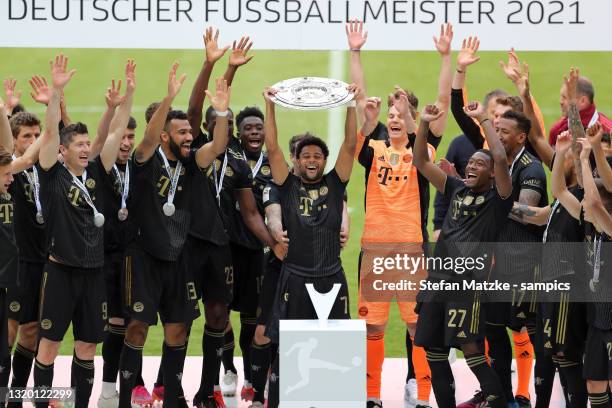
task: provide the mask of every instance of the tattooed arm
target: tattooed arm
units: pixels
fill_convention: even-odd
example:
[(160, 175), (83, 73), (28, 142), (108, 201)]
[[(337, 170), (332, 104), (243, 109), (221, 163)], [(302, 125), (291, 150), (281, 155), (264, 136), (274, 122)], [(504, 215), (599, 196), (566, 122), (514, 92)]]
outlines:
[(510, 214), (510, 218), (518, 221), (523, 223), (527, 223), (541, 226), (542, 225), (546, 225), (550, 214), (551, 208), (550, 206), (542, 207), (535, 207), (515, 202)]
[(564, 77), (564, 81), (567, 89), (568, 98), (569, 102), (568, 111), (569, 130), (572, 137), (572, 150), (577, 179), (578, 183), (582, 186), (582, 170), (579, 155), (580, 148), (578, 145), (577, 139), (584, 138), (586, 135), (580, 116), (579, 110), (577, 104), (577, 85), (580, 74), (578, 69), (570, 68), (569, 78)]

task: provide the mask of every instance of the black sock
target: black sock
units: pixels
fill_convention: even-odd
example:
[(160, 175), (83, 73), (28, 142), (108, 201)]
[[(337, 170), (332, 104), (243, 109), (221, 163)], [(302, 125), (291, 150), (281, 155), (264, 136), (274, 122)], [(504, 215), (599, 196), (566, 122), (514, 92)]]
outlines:
[(81, 360), (74, 354), (72, 362), (71, 379), (72, 377), (75, 389), (75, 408), (87, 408), (88, 406), (94, 382), (94, 360)]
[(11, 369), (11, 357), (10, 353), (5, 356), (3, 356), (0, 360), (0, 387), (7, 387), (9, 382), (10, 375)]
[(560, 374), (565, 380), (567, 391), (566, 405), (571, 408), (586, 408), (588, 400), (588, 393), (585, 381), (582, 376), (582, 363), (570, 361), (563, 357), (558, 358), (559, 372)]
[(272, 356), (274, 360), (272, 363), (272, 368), (269, 380), (268, 405), (267, 408), (278, 408), (279, 404), (279, 356), (277, 352), (276, 354)]
[(224, 336), (225, 329), (217, 330), (213, 329), (205, 324), (202, 342), (203, 356), (203, 363), (201, 381), (200, 387), (197, 394), (198, 400), (194, 399), (194, 403), (203, 400), (213, 395), (215, 382), (217, 382), (221, 362), (221, 358), (223, 354)]
[(550, 404), (555, 373), (555, 367), (551, 356), (547, 356), (537, 352), (536, 351), (534, 371), (534, 384), (536, 396), (536, 401), (535, 408), (548, 408)]
[(412, 359), (412, 353), (413, 343), (410, 335), (408, 330), (406, 330), (405, 339), (405, 344), (407, 355), (407, 369), (406, 384), (411, 379), (415, 379), (414, 365)]
[(485, 393), (488, 403), (491, 408), (506, 408), (507, 404), (501, 384), (495, 372), (488, 364), (485, 356), (482, 352), (478, 354), (465, 355), (466, 362), (471, 370), (477, 378), (480, 384), (481, 390)]
[(119, 380), (120, 386), (120, 395), (119, 408), (131, 408), (131, 397), (132, 389), (134, 388), (137, 377), (140, 371), (140, 367), (142, 362), (142, 347), (133, 346), (126, 342), (124, 342), (120, 358)]
[(491, 366), (496, 372), (501, 384), (506, 398), (508, 402), (514, 402), (514, 396), (512, 388), (511, 375), (512, 351), (509, 337), (505, 326), (486, 324), (486, 337), (489, 344), (489, 356), (491, 359)]
[(12, 374), (11, 387), (26, 387), (29, 378), (33, 363), (35, 351), (26, 349), (18, 343), (13, 356), (12, 367)]
[(609, 408), (610, 406), (610, 401), (609, 396), (607, 392), (603, 392), (605, 393), (590, 393), (588, 394), (589, 400), (591, 404), (591, 408)]
[(453, 374), (448, 360), (449, 350), (434, 349), (434, 350), (426, 348), (426, 356), (431, 372), (431, 380), (432, 386), (437, 403), (440, 408), (455, 408), (456, 404), (455, 395), (455, 386)]
[(251, 362), (251, 353), (250, 348), (255, 333), (256, 325), (256, 317), (242, 314), (240, 315), (241, 324), (239, 342), (243, 357), (244, 375), (244, 381), (252, 383)]
[(158, 370), (158, 373), (157, 378), (154, 385), (156, 387), (165, 385), (164, 384), (164, 377), (161, 363)]
[(253, 342), (251, 345), (251, 367), (252, 383), (254, 390), (254, 397), (253, 402), (259, 401), (263, 404), (265, 399), (264, 393), (270, 365), (270, 356), (271, 358), (270, 350), (271, 342), (263, 345), (258, 345)]
[[(54, 366), (53, 364), (45, 365), (35, 360), (34, 369), (34, 383), (35, 387), (46, 387), (50, 388), (53, 382)], [(38, 408), (48, 408), (48, 401), (46, 402), (39, 402), (34, 405)]]
[(162, 367), (164, 374), (164, 406), (169, 408), (178, 407), (178, 400), (182, 377), (186, 353), (186, 345), (170, 346), (164, 343), (163, 348), (164, 357)]
[[(142, 354), (141, 354), (135, 383), (134, 382), (134, 386), (143, 386), (145, 385), (144, 382), (142, 375)], [(163, 358), (163, 347), (162, 349), (162, 360)]]
[(233, 327), (230, 330), (224, 334), (224, 341), (222, 359), (224, 370), (225, 372), (230, 371), (237, 373), (233, 360), (235, 347)]
[(125, 326), (109, 323), (109, 331), (102, 345), (102, 355), (104, 363), (103, 366), (103, 373), (102, 382), (115, 383), (117, 380), (117, 376), (119, 368), (119, 361), (125, 337)]

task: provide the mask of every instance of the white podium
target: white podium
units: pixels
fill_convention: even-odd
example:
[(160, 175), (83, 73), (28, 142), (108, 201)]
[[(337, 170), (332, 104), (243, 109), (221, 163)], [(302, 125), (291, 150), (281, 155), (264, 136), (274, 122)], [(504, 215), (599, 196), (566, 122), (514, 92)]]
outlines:
[(279, 350), (280, 366), (279, 386), (280, 408), (361, 408), (365, 405), (366, 395), (366, 329), (364, 320), (329, 320), (322, 322), (318, 320), (280, 320), (280, 346)]

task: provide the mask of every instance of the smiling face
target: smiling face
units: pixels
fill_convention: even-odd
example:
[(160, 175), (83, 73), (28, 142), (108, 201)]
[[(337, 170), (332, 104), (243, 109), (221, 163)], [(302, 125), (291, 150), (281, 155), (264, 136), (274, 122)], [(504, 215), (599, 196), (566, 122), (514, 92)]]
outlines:
[(10, 162), (8, 165), (0, 166), (0, 194), (6, 194), (8, 191), (9, 187), (13, 181), (13, 176), (11, 167)]
[(91, 143), (88, 134), (82, 134), (76, 133), (67, 141), (67, 145), (60, 145), (60, 152), (64, 158), (64, 162), (72, 169), (81, 172), (88, 166), (88, 158), (91, 148)]
[(470, 158), (465, 170), (465, 185), (472, 190), (476, 192), (485, 191), (490, 188), (490, 183), (494, 176), (493, 166), (493, 162), (490, 156), (483, 152), (477, 150)]
[(245, 117), (240, 124), (239, 131), (239, 135), (243, 147), (248, 151), (252, 153), (258, 153), (262, 151), (264, 140), (264, 124), (260, 117), (253, 116)]
[(174, 159), (179, 160), (186, 159), (189, 155), (192, 141), (193, 143), (192, 128), (187, 119), (173, 119), (166, 125), (166, 129), (161, 134), (162, 143), (166, 145), (175, 157)]
[(301, 150), (297, 162), (298, 170), (301, 178), (308, 183), (313, 183), (318, 181), (322, 178), (326, 163), (326, 159), (320, 146), (314, 145), (306, 145)]
[(387, 119), (387, 128), (390, 139), (394, 139), (399, 140), (399, 139), (407, 137), (407, 129), (404, 118), (400, 114), (396, 108), (393, 106), (389, 108)]
[(496, 127), (496, 130), (502, 144), (508, 156), (520, 149), (525, 144), (526, 134), (519, 129), (516, 122), (512, 119), (500, 118)]
[(134, 147), (135, 141), (135, 129), (131, 129), (127, 128), (122, 138), (118, 155), (117, 162), (121, 164), (126, 164), (131, 154)]

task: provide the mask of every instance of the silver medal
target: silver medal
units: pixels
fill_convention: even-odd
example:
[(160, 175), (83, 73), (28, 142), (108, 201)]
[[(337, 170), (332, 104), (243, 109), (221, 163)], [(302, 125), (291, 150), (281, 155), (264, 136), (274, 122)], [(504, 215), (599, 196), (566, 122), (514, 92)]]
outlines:
[(172, 203), (168, 203), (168, 202), (163, 205), (163, 211), (165, 215), (169, 217), (173, 215), (175, 212), (175, 205)]
[(94, 225), (99, 228), (103, 226), (105, 221), (105, 218), (103, 214), (99, 212), (94, 215)]
[(36, 220), (38, 224), (44, 224), (44, 218), (42, 213), (38, 212), (36, 214)]
[(128, 217), (128, 212), (127, 208), (122, 208), (118, 210), (118, 219), (121, 221), (125, 221)]

